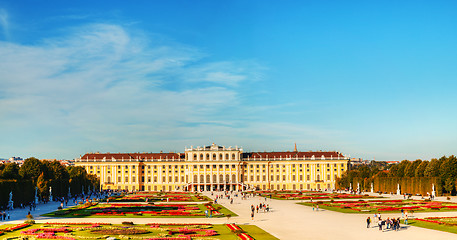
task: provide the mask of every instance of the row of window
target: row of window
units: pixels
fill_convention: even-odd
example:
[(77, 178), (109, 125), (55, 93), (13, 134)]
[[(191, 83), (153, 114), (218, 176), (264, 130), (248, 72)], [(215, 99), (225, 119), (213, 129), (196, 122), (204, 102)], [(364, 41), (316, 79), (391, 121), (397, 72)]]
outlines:
[[(193, 160), (199, 160), (203, 161), (208, 160), (236, 160), (236, 155), (234, 154), (231, 155), (231, 158), (228, 157), (230, 156), (229, 154), (225, 154), (225, 158), (222, 157), (224, 156), (223, 154), (219, 154), (219, 158), (217, 158), (217, 154), (213, 153), (211, 156), (208, 152), (206, 155), (202, 154), (199, 155), (199, 158), (197, 158), (198, 156), (197, 154), (193, 154)], [(207, 156), (206, 157), (206, 158), (203, 157)], [(209, 157), (212, 156), (212, 158)]]

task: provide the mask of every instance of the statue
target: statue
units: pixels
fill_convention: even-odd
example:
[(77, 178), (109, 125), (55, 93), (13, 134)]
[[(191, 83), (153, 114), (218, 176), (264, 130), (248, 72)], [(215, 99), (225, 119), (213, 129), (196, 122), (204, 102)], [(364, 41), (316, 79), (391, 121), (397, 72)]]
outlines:
[(432, 198), (435, 198), (436, 194), (435, 187), (433, 183), (432, 185)]
[(350, 183), (349, 191), (352, 191), (352, 183)]
[(13, 195), (11, 190), (9, 194), (9, 199), (7, 208), (11, 210), (15, 209), (14, 208), (13, 203), (14, 205), (14, 203), (12, 199)]
[(374, 190), (373, 183), (371, 183), (371, 193), (374, 193)]
[(52, 187), (49, 187), (49, 201), (53, 202), (51, 201), (53, 201), (52, 192)]
[(357, 192), (360, 192), (360, 185), (361, 184), (357, 183)]
[(70, 187), (68, 189), (68, 198), (71, 198), (71, 194)]
[(397, 195), (401, 195), (400, 185), (398, 183), (397, 186)]
[(36, 187), (35, 190), (35, 204), (38, 204), (39, 200), (38, 201), (38, 197), (37, 190), (38, 192), (38, 187)]

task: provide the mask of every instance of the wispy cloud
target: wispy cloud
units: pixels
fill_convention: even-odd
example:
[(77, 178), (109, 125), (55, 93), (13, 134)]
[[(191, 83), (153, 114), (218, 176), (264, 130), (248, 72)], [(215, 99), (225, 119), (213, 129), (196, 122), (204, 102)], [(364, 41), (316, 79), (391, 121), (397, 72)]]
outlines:
[[(185, 124), (188, 131), (193, 131), (186, 123), (226, 120), (229, 121), (238, 119), (230, 109), (241, 104), (237, 99), (237, 88), (228, 88), (223, 85), (202, 85), (198, 84), (207, 81), (228, 83), (245, 81), (250, 74), (244, 62), (209, 63), (202, 58), (203, 54), (197, 49), (188, 46), (168, 45), (151, 46), (146, 39), (135, 35), (118, 25), (95, 24), (77, 29), (66, 37), (55, 39), (45, 39), (41, 45), (28, 46), (0, 41), (0, 74), (2, 78), (0, 82), (0, 128), (3, 132), (15, 135), (27, 136), (32, 151), (39, 151), (32, 142), (42, 137), (48, 139), (49, 146), (76, 143), (82, 145), (83, 150), (106, 145), (120, 147), (130, 141), (132, 147), (138, 142), (166, 139), (172, 136), (178, 137), (174, 129)], [(170, 72), (178, 72), (182, 78), (187, 75), (191, 76), (196, 84), (178, 90), (167, 87)], [(231, 67), (235, 69), (236, 74), (232, 72)], [(66, 139), (61, 139), (66, 132)]]
[(3, 34), (5, 39), (9, 39), (9, 27), (8, 14), (6, 10), (0, 8), (0, 26), (3, 31)]
[(322, 129), (282, 122), (267, 121), (261, 117), (263, 109), (272, 109), (272, 106), (256, 106), (245, 102), (242, 89), (245, 81), (261, 81), (263, 67), (254, 61), (233, 61), (211, 62), (199, 49), (172, 43), (158, 45), (139, 35), (130, 32), (120, 25), (94, 24), (75, 29), (64, 37), (43, 40), (39, 45), (23, 45), (0, 41), (0, 132), (12, 138), (1, 138), (0, 152), (13, 154), (17, 152), (44, 157), (60, 157), (71, 158), (88, 151), (135, 151), (182, 150), (183, 146), (192, 144), (196, 145), (217, 142), (228, 145), (245, 145), (254, 150), (283, 147), (280, 143), (305, 142), (315, 140), (314, 145), (325, 142), (326, 137), (331, 138), (341, 133), (330, 133)]

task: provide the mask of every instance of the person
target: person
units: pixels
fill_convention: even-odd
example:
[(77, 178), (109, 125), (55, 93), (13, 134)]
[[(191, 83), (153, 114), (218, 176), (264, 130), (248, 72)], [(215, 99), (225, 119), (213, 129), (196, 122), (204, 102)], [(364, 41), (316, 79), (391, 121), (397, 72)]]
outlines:
[(408, 216), (406, 213), (404, 221), (405, 225), (408, 225)]
[(313, 203), (312, 207), (313, 205), (313, 212), (315, 209), (315, 205)]
[(369, 216), (366, 221), (367, 225), (367, 228), (371, 227), (370, 226), (371, 220)]
[(254, 210), (253, 212), (252, 210), (251, 215), (252, 220), (254, 220)]
[(320, 205), (316, 204), (316, 211), (319, 211), (319, 206)]
[(382, 231), (382, 221), (380, 218), (378, 221), (378, 226), (380, 231)]
[(205, 215), (208, 219), (208, 210), (205, 210)]

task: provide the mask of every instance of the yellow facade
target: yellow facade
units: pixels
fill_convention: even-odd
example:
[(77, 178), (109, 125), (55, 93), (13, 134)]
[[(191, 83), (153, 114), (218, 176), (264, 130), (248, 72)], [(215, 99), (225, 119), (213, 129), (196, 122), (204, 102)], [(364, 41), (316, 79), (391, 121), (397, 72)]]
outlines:
[(185, 153), (101, 153), (87, 154), (76, 160), (75, 165), (84, 167), (88, 173), (97, 175), (100, 179), (102, 189), (137, 191), (198, 191), (259, 189), (264, 190), (300, 190), (323, 189), (335, 189), (335, 179), (341, 176), (343, 172), (347, 170), (349, 159), (337, 152), (275, 152), (243, 153), (242, 148), (222, 147), (214, 144), (210, 146), (185, 149)]

